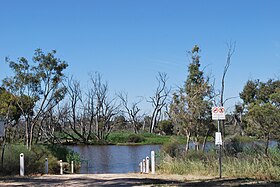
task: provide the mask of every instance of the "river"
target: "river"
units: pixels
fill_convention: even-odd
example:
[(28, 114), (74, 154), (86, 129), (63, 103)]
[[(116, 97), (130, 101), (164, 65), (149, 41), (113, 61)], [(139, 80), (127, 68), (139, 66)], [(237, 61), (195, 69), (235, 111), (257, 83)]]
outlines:
[(145, 158), (146, 156), (150, 157), (151, 151), (159, 152), (160, 148), (160, 145), (150, 145), (128, 146), (105, 145), (103, 146), (91, 145), (85, 146), (78, 145), (74, 146), (66, 146), (81, 155), (82, 162), (81, 167), (79, 173), (85, 174), (86, 173), (96, 174), (99, 173), (120, 173), (139, 172), (139, 162)]
[[(91, 173), (89, 174), (108, 173), (122, 173), (139, 172), (139, 162), (148, 156), (150, 157), (151, 151), (159, 152), (161, 145), (138, 145), (128, 146), (106, 145), (75, 145), (71, 146), (66, 146), (76, 152), (80, 154), (82, 160), (81, 167), (79, 173), (84, 174)], [(264, 144), (264, 142), (260, 142), (256, 141), (258, 142), (242, 143), (244, 147), (250, 147), (254, 144)], [(212, 148), (216, 148), (213, 142), (207, 142), (206, 147), (206, 151)], [(277, 146), (277, 141), (270, 141), (269, 147)], [(189, 148), (193, 149), (195, 144), (191, 143)], [(182, 145), (182, 149), (184, 149), (185, 145)]]

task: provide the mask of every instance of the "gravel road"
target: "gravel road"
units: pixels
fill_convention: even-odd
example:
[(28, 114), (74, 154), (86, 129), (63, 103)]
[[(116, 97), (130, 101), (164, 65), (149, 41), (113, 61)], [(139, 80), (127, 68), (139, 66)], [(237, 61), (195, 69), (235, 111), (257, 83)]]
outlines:
[(65, 186), (69, 187), (90, 186), (112, 187), (119, 186), (123, 187), (138, 186), (280, 186), (280, 183), (275, 182), (263, 181), (258, 181), (251, 179), (233, 179), (227, 178), (219, 179), (211, 177), (200, 176), (182, 175), (162, 175), (158, 174), (156, 175), (144, 174), (131, 173), (127, 174), (84, 174), (62, 175), (54, 175), (32, 176), (19, 177), (19, 176), (0, 177), (0, 186)]

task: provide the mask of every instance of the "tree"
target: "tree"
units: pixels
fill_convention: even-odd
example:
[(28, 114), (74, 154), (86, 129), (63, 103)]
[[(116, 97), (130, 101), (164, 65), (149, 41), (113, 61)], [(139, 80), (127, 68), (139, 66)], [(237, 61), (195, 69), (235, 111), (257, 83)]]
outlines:
[(266, 103), (263, 105), (254, 105), (250, 108), (247, 116), (247, 120), (248, 122), (254, 130), (255, 133), (266, 141), (265, 148), (265, 155), (268, 155), (268, 148), (269, 142), (274, 136), (274, 138), (279, 137), (280, 133), (280, 109), (274, 106), (270, 103)]
[(261, 82), (258, 80), (252, 81), (254, 80), (249, 80), (244, 87), (242, 92), (240, 93), (240, 97), (243, 101), (244, 108), (246, 109), (246, 113), (245, 117), (248, 124), (247, 131), (252, 129), (256, 136), (257, 136), (266, 140), (265, 149), (265, 154), (268, 155), (268, 145), (271, 138), (280, 138), (280, 118), (279, 95), (280, 81), (278, 80), (275, 81), (270, 79), (266, 82)]
[[(75, 141), (81, 142), (87, 144), (94, 140), (100, 141), (101, 140), (106, 140), (108, 136), (111, 132), (114, 126), (115, 126), (123, 121), (116, 120), (113, 118), (118, 117), (119, 111), (119, 106), (115, 104), (115, 98), (111, 99), (109, 97), (109, 91), (108, 84), (103, 82), (102, 77), (99, 73), (91, 74), (87, 92), (85, 93), (81, 90), (80, 85), (78, 81), (69, 80), (68, 85), (67, 94), (69, 101), (65, 107), (61, 111), (66, 121), (61, 122), (67, 124), (68, 124), (71, 130), (65, 129), (63, 131)], [(73, 133), (78, 136), (73, 136), (72, 133)]]
[(16, 106), (16, 101), (15, 96), (12, 95), (12, 94), (5, 90), (5, 88), (0, 87), (0, 118), (6, 119), (6, 122), (18, 121), (20, 117), (20, 111), (17, 105)]
[(20, 108), (21, 114), (24, 119), (25, 123), (25, 139), (26, 145), (30, 150), (32, 144), (35, 126), (40, 125), (39, 121), (43, 119), (44, 114), (51, 110), (53, 108), (63, 99), (66, 92), (66, 88), (62, 84), (64, 76), (63, 72), (68, 66), (66, 62), (59, 59), (60, 58), (55, 57), (56, 51), (54, 50), (46, 54), (40, 49), (36, 49), (32, 60), (34, 64), (30, 64), (26, 58), (22, 57), (16, 62), (12, 61), (7, 58), (6, 59), (14, 73), (14, 76), (6, 78), (2, 81), (7, 90), (15, 96), (16, 96), (16, 105)]
[(239, 135), (244, 136), (245, 134), (245, 127), (243, 122), (244, 108), (242, 104), (240, 103), (239, 103), (235, 105), (235, 109), (233, 113), (233, 117), (235, 129), (238, 127), (239, 127)]
[(96, 74), (91, 75), (91, 81), (92, 87), (90, 95), (90, 108), (89, 112), (95, 115), (95, 133), (94, 131), (95, 136), (98, 140), (102, 140), (107, 139), (108, 136), (111, 132), (113, 128), (116, 124), (114, 123), (114, 119), (119, 113), (119, 106), (115, 104), (115, 102), (116, 98), (110, 99), (109, 96), (109, 91), (107, 82), (103, 83), (101, 75), (98, 73), (94, 73)]
[[(209, 78), (204, 76), (204, 72), (200, 68), (200, 58), (199, 54), (200, 50), (196, 44), (190, 53), (192, 61), (188, 67), (188, 75), (185, 84), (184, 88), (180, 88), (179, 92), (173, 94), (173, 101), (170, 107), (170, 113), (174, 122), (181, 125), (187, 137), (186, 151), (189, 147), (189, 141), (191, 136), (193, 137), (195, 144), (195, 149), (198, 150), (200, 149), (200, 142), (202, 141), (202, 150), (204, 150), (207, 138), (210, 134), (214, 128), (212, 123), (211, 114), (211, 109), (213, 97), (213, 91), (212, 87), (209, 82)], [(203, 140), (200, 138), (204, 136)]]
[[(83, 94), (80, 86), (80, 82), (76, 80), (73, 80), (73, 77), (69, 77), (67, 83), (68, 83), (67, 88), (67, 95), (68, 101), (63, 108), (60, 109), (61, 119), (61, 123), (64, 124), (68, 124), (68, 125), (71, 130), (70, 132), (68, 128), (63, 128), (63, 132), (72, 138), (72, 140), (84, 143), (87, 144), (90, 138), (94, 118), (94, 114), (93, 113), (91, 117), (87, 116), (91, 119), (90, 128), (89, 130), (85, 130), (88, 129), (85, 115), (86, 111), (89, 111), (89, 108), (87, 108), (91, 106), (86, 104), (88, 103), (84, 101), (82, 96)], [(71, 133), (73, 133), (78, 136), (75, 136)]]
[(167, 97), (170, 92), (170, 91), (169, 87), (168, 89), (166, 84), (167, 82), (167, 74), (165, 73), (158, 73), (158, 75), (156, 78), (158, 82), (158, 85), (155, 92), (154, 96), (150, 97), (150, 98), (149, 102), (152, 103), (153, 108), (150, 125), (150, 130), (149, 128), (150, 133), (154, 133), (155, 127), (157, 126), (161, 112), (162, 112), (163, 107), (165, 107), (167, 103), (166, 102)]
[(173, 125), (171, 120), (163, 120), (159, 122), (159, 127), (162, 132), (166, 135), (173, 135), (174, 127), (174, 125)]
[[(227, 101), (225, 100), (224, 99), (225, 82), (225, 78), (229, 67), (230, 67), (231, 63), (231, 58), (235, 51), (235, 44), (236, 46), (235, 42), (233, 43), (229, 43), (228, 46), (228, 51), (227, 56), (226, 63), (224, 67), (223, 75), (222, 76), (221, 87), (220, 102), (220, 106), (224, 106), (224, 103)], [(225, 124), (223, 120), (222, 122), (222, 130), (224, 138), (225, 138)]]
[(127, 94), (121, 93), (119, 95), (120, 100), (124, 109), (123, 113), (127, 114), (128, 120), (133, 126), (134, 132), (136, 134), (138, 134), (141, 127), (141, 120), (143, 117), (143, 116), (139, 114), (140, 110), (140, 107), (139, 109), (138, 105), (140, 102), (141, 101), (135, 102), (134, 101), (131, 105), (131, 107), (129, 107), (128, 102), (128, 98)]

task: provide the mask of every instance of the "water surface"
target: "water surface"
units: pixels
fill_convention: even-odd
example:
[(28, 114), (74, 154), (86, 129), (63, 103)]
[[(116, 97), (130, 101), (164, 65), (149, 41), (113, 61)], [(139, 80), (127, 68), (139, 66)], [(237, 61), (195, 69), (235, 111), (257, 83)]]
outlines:
[(139, 172), (139, 162), (143, 160), (146, 156), (150, 157), (151, 151), (156, 151), (156, 152), (160, 150), (160, 145), (148, 145), (130, 146), (126, 146), (106, 145), (102, 146), (90, 145), (86, 146), (79, 145), (69, 146), (67, 147), (80, 154), (83, 161), (81, 166), (80, 173), (90, 173), (94, 174), (99, 173), (120, 173)]

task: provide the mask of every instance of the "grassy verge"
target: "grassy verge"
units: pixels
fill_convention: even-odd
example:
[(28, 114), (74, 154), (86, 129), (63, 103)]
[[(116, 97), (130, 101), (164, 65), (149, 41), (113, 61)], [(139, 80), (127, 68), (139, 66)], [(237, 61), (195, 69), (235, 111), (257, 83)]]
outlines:
[[(269, 157), (264, 157), (264, 155), (257, 152), (248, 150), (241, 152), (234, 156), (229, 155), (225, 156), (225, 154), (222, 159), (222, 173), (223, 177), (248, 178), (252, 178), (264, 180), (280, 180), (280, 152), (278, 148), (273, 148), (269, 150)], [(219, 176), (219, 169), (218, 157), (215, 151), (212, 151), (205, 153), (191, 151), (183, 156), (170, 157), (170, 156), (165, 154), (162, 158), (159, 167), (159, 172), (167, 174), (186, 174), (206, 176)]]

